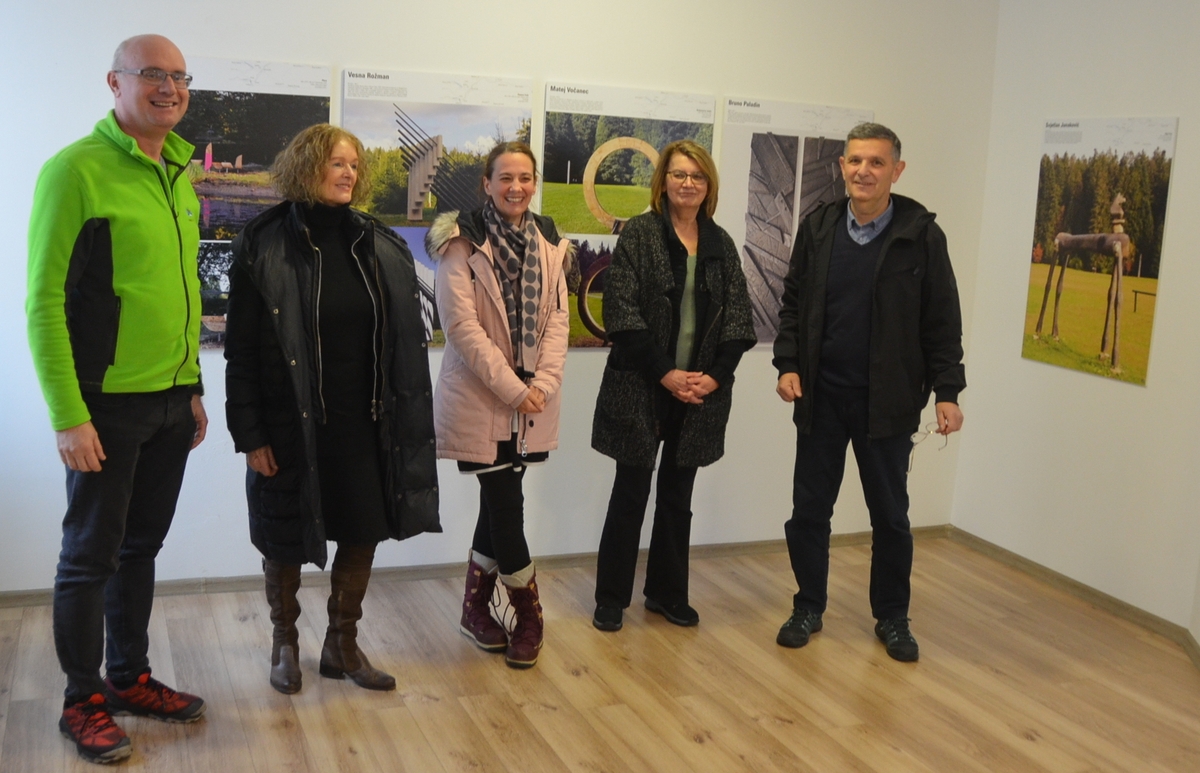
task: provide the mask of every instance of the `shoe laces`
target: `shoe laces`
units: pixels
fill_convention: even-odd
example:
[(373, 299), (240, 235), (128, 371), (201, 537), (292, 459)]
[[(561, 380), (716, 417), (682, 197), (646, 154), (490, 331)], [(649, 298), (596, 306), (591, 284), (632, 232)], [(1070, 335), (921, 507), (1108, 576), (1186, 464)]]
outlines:
[(497, 591), (496, 584), (493, 584), (491, 591), (487, 599), (481, 604), (472, 602), (465, 605), (466, 613), (468, 621), (473, 625), (478, 625), (484, 618), (492, 618), (491, 610), (497, 608)]
[(497, 620), (506, 633), (511, 636), (518, 621), (516, 611), (501, 589), (501, 582), (497, 581), (493, 587), (490, 602), (490, 608), (494, 613), (493, 618)]
[(915, 641), (909, 628), (909, 618), (895, 618), (879, 622), (880, 629), (889, 643), (893, 643), (903, 641)]
[(127, 690), (119, 692), (121, 698), (147, 706), (154, 705), (168, 710), (179, 698), (179, 693), (175, 690), (150, 676), (149, 671), (139, 676), (136, 683)]
[(79, 704), (75, 707), (78, 714), (81, 718), (77, 735), (81, 738), (103, 735), (120, 729), (113, 719), (107, 708), (104, 696), (100, 694), (94, 694), (85, 702)]
[[(535, 643), (539, 635), (536, 626), (532, 625), (532, 620), (521, 616), (516, 606), (509, 597), (506, 601), (500, 616), (500, 621), (508, 635), (511, 642), (523, 642), (528, 639), (530, 644)], [(541, 613), (531, 602), (528, 606), (530, 615), (536, 614), (540, 619)], [(499, 593), (499, 582), (495, 593)], [(493, 604), (497, 604), (494, 599)]]
[(785, 625), (787, 627), (802, 627), (810, 631), (819, 616), (809, 610), (794, 610), (791, 616)]

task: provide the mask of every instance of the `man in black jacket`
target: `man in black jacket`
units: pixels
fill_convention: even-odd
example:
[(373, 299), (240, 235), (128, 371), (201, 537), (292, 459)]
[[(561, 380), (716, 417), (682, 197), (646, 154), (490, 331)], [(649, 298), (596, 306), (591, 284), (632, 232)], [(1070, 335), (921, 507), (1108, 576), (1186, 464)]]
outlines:
[(807, 217), (797, 235), (785, 284), (773, 362), (779, 373), (777, 393), (793, 406), (798, 431), (792, 518), (784, 525), (791, 562), (799, 586), (792, 615), (776, 637), (781, 646), (801, 647), (820, 629), (825, 608), (831, 516), (842, 481), (847, 443), (853, 444), (873, 531), (870, 598), (878, 636), (893, 659), (910, 662), (918, 659), (918, 646), (909, 629), (908, 614), (913, 547), (908, 515), (907, 473), (912, 441), (931, 391), (936, 395), (937, 432), (944, 435), (960, 430), (963, 418), (956, 399), (966, 384), (962, 362), (960, 303), (943, 233), (931, 213), (915, 201), (890, 193), (905, 168), (897, 135), (882, 125), (864, 122), (850, 131), (841, 165), (849, 198), (822, 206)]

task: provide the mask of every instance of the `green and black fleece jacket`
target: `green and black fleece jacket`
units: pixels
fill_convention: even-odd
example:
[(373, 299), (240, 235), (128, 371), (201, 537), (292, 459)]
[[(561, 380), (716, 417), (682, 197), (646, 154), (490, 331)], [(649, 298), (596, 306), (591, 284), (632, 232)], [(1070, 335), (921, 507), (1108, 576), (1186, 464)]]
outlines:
[(119, 126), (112, 111), (86, 137), (64, 148), (43, 166), (37, 182), (28, 236), (27, 313), (29, 343), (54, 430), (70, 428), (91, 420), (82, 392), (126, 393), (160, 391), (176, 386), (199, 385), (200, 296), (197, 264), (199, 202), (185, 171), (195, 148), (173, 132), (165, 139), (161, 164), (148, 157)]

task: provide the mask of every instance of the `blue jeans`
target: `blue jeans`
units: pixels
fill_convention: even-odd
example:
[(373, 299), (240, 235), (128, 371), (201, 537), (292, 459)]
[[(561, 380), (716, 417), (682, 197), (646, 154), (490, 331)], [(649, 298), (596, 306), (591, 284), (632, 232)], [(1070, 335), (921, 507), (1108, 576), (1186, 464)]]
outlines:
[(793, 514), (784, 527), (792, 568), (800, 589), (793, 599), (794, 609), (823, 613), (826, 607), (831, 519), (843, 478), (847, 445), (852, 444), (872, 528), (872, 555), (869, 592), (873, 616), (877, 619), (907, 617), (911, 592), (910, 577), (913, 558), (913, 544), (908, 516), (907, 470), (911, 446), (911, 432), (885, 438), (868, 438), (868, 391), (830, 387), (817, 381), (810, 434), (798, 434), (793, 487)]
[(83, 394), (106, 457), (99, 472), (79, 472), (67, 469), (67, 511), (63, 523), (63, 537), (54, 590), (53, 627), (57, 655), (68, 680), (65, 696), (67, 703), (79, 702), (104, 691), (99, 669), (106, 655), (108, 677), (127, 683), (148, 669), (148, 625), (153, 603), (156, 558), (172, 520), (196, 426), (189, 388), (177, 387), (152, 394)]

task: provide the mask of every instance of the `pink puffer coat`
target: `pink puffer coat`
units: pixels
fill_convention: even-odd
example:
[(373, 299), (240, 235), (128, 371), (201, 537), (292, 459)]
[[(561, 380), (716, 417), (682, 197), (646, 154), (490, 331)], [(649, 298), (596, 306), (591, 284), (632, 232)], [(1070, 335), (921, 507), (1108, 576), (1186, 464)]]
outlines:
[[(528, 386), (515, 373), (507, 314), (479, 213), (439, 215), (425, 240), (429, 255), (438, 261), (435, 289), (436, 304), (446, 344), (433, 401), (438, 457), (487, 464), (497, 459), (497, 443), (518, 434), (518, 451), (533, 453), (557, 449), (561, 388), (568, 343), (569, 325), (568, 298), (564, 263), (574, 251), (569, 240), (559, 238), (551, 220), (536, 215), (544, 271), (537, 330), (536, 365)], [(516, 409), (526, 398), (532, 385), (547, 395), (542, 413), (518, 414)]]

